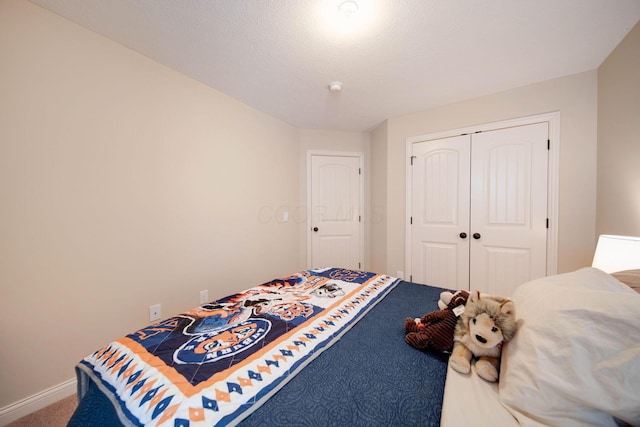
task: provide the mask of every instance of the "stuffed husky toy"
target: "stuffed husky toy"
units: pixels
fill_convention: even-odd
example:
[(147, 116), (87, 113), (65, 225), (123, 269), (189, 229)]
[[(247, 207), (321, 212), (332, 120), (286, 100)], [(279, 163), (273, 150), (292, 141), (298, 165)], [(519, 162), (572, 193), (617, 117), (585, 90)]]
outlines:
[(470, 294), (463, 313), (458, 320), (454, 335), (454, 346), (449, 361), (452, 368), (461, 373), (465, 374), (470, 372), (472, 358), (476, 358), (475, 369), (480, 377), (490, 382), (498, 381), (502, 344), (513, 337), (516, 331), (515, 305), (510, 299), (481, 294), (476, 291)]

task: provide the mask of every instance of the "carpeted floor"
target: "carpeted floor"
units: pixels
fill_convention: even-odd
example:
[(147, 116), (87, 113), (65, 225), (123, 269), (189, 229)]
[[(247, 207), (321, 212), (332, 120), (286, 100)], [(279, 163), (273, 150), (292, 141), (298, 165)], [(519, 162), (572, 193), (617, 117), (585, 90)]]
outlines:
[(7, 427), (65, 427), (70, 419), (77, 406), (77, 398), (75, 394), (50, 405), (42, 409), (17, 420), (7, 425)]

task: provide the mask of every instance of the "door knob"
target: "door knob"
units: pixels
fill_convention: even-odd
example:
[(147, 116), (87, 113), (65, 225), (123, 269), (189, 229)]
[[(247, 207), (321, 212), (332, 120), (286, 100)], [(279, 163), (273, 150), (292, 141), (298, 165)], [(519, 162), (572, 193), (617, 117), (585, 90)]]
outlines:
[(467, 238), (467, 233), (463, 232), (462, 231), (459, 235), (459, 237), (463, 239)]
[(316, 232), (318, 232), (319, 228), (318, 230), (318, 227), (313, 227), (313, 231)]
[(473, 236), (474, 239), (480, 239), (481, 237), (482, 236), (478, 233), (474, 233)]

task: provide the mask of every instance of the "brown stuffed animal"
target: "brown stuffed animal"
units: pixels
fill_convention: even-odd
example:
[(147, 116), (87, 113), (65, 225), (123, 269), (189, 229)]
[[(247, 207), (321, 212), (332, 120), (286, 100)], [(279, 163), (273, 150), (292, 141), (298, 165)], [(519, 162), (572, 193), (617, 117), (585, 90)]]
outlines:
[(459, 314), (454, 313), (454, 309), (459, 306), (464, 306), (469, 296), (467, 291), (462, 290), (455, 293), (445, 308), (440, 310), (429, 313), (418, 319), (407, 318), (405, 321), (405, 329), (407, 333), (405, 337), (405, 341), (412, 346), (420, 350), (433, 350), (443, 352), (451, 352), (454, 342), (454, 334)]

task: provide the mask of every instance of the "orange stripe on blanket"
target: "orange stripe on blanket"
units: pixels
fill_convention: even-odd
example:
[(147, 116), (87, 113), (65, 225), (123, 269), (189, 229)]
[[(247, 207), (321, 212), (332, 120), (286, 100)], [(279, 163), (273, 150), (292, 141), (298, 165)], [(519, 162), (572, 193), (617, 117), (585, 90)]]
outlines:
[(237, 379), (239, 384), (242, 386), (252, 386), (253, 384), (252, 380), (247, 378), (238, 377)]
[(217, 400), (229, 403), (231, 402), (230, 395), (230, 393), (222, 391), (218, 390), (220, 389), (215, 389), (216, 393), (215, 392), (216, 398)]
[(204, 409), (202, 408), (196, 408), (190, 407), (189, 410), (189, 420), (195, 422), (199, 421), (203, 421), (205, 420)]
[(156, 425), (157, 426), (159, 426), (165, 422), (173, 418), (173, 417), (179, 408), (181, 404), (177, 403), (167, 408), (159, 419)]
[(156, 406), (156, 404), (160, 402), (162, 398), (167, 391), (169, 389), (165, 388), (164, 388), (155, 395), (149, 402), (147, 412)]

